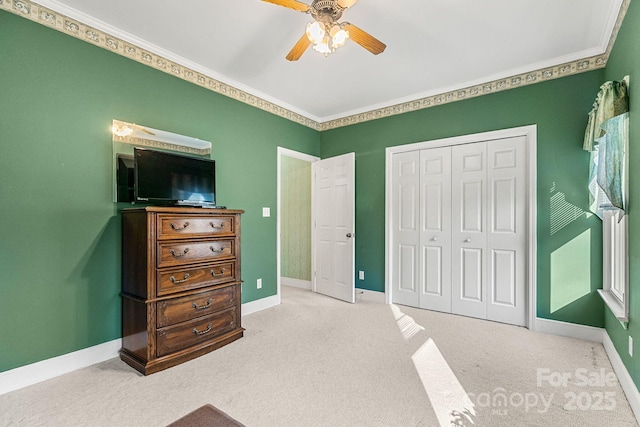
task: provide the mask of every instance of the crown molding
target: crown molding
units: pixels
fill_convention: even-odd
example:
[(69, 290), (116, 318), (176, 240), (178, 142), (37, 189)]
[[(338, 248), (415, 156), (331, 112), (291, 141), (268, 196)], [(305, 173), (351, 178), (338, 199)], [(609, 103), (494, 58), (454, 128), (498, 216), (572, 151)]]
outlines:
[[(60, 4), (54, 0), (44, 0), (39, 3), (28, 0), (0, 0), (0, 9), (28, 19), (135, 61), (225, 96), (319, 131), (328, 130), (414, 111), (564, 77), (605, 67), (631, 0), (618, 0), (608, 17), (607, 28), (611, 28), (611, 36), (601, 41), (601, 53), (583, 52), (589, 56), (504, 77), (426, 96), (419, 95), (414, 99), (398, 100), (387, 105), (382, 105), (360, 112), (347, 112), (343, 117), (333, 117), (323, 120), (279, 101), (245, 87), (241, 84), (224, 78), (216, 73), (154, 45), (119, 30), (78, 11)], [(619, 5), (617, 15), (614, 9)]]

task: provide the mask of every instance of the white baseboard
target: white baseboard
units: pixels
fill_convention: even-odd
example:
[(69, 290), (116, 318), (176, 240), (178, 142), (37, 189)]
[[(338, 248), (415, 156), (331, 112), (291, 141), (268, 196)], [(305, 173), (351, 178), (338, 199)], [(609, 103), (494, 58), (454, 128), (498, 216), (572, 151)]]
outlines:
[(121, 338), (118, 339), (49, 359), (20, 367), (4, 372), (0, 372), (0, 395), (43, 381), (113, 358), (118, 357), (118, 353), (122, 345)]
[(586, 340), (601, 343), (603, 342), (603, 335), (606, 334), (605, 330), (601, 328), (570, 323), (536, 317), (535, 322), (534, 331), (547, 334)]
[(283, 277), (281, 277), (281, 284), (284, 285), (303, 289), (310, 290), (312, 289), (312, 282), (310, 281), (291, 278)]
[(603, 338), (603, 345), (621, 386), (638, 422), (640, 423), (640, 393), (617, 351), (616, 350), (612, 341), (607, 333), (605, 331)]
[(386, 298), (384, 292), (380, 292), (368, 290), (364, 289), (356, 288), (355, 292), (356, 294), (356, 302), (361, 301), (365, 301), (384, 304), (386, 303)]
[(250, 315), (256, 312), (276, 306), (281, 303), (281, 299), (280, 295), (274, 295), (268, 297), (242, 304), (242, 316)]

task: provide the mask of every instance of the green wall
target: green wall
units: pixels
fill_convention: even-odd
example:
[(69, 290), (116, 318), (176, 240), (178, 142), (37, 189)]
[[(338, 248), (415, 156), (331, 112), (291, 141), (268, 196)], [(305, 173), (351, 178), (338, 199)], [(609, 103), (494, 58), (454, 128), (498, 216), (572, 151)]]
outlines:
[(640, 306), (637, 302), (640, 297), (640, 243), (636, 237), (640, 234), (640, 210), (638, 206), (640, 199), (640, 173), (636, 168), (640, 161), (640, 74), (636, 71), (640, 70), (640, 6), (637, 1), (631, 3), (606, 68), (606, 80), (620, 80), (626, 75), (630, 76), (630, 120), (629, 163), (630, 167), (629, 184), (628, 227), (629, 280), (630, 290), (629, 294), (630, 308), (628, 330), (624, 328), (607, 308), (606, 312), (605, 323), (607, 331), (636, 385), (640, 385), (640, 347), (636, 344), (633, 358), (628, 355), (628, 335), (632, 336), (635, 343), (640, 343)]
[[(277, 145), (324, 158), (352, 151), (356, 152), (356, 270), (366, 270), (366, 282), (357, 281), (359, 288), (384, 291), (384, 197), (385, 147), (533, 124), (538, 126), (537, 258), (537, 313), (541, 317), (606, 328), (637, 385), (640, 380), (640, 365), (626, 354), (627, 334), (640, 340), (639, 309), (633, 302), (639, 296), (640, 248), (632, 236), (640, 230), (640, 220), (633, 201), (640, 195), (640, 176), (631, 169), (630, 235), (631, 321), (627, 331), (613, 318), (594, 292), (601, 282), (601, 223), (587, 212), (587, 154), (580, 149), (587, 115), (601, 82), (631, 74), (631, 166), (640, 156), (634, 148), (639, 122), (633, 112), (639, 108), (633, 94), (640, 86), (632, 71), (640, 67), (640, 9), (632, 3), (606, 70), (600, 70), (321, 133), (214, 93), (11, 14), (0, 11), (0, 221), (2, 283), (0, 287), (0, 372), (112, 340), (120, 337), (120, 217), (112, 199), (110, 122), (116, 118), (211, 141), (217, 165), (219, 201), (229, 207), (244, 209), (242, 246), (244, 290), (243, 303), (276, 294), (276, 215), (262, 219), (261, 207), (276, 209)], [(257, 278), (264, 278), (261, 291), (252, 286)]]
[[(6, 370), (120, 338), (120, 217), (112, 199), (112, 165), (111, 120), (115, 118), (214, 142), (211, 155), (217, 162), (218, 203), (246, 211), (242, 219), (243, 303), (276, 294), (276, 205), (277, 145), (317, 156), (321, 134), (308, 128), (212, 92), (9, 13), (0, 10), (0, 224), (0, 269), (3, 278), (0, 287), (0, 371)], [(261, 217), (261, 207), (271, 207), (273, 214), (269, 219)], [(263, 289), (256, 290), (256, 278), (263, 278)]]
[(597, 218), (588, 214), (588, 194), (586, 190), (588, 154), (581, 149), (587, 116), (599, 87), (604, 80), (604, 70), (599, 70), (404, 114), (323, 132), (321, 157), (325, 158), (353, 151), (356, 155), (356, 270), (365, 270), (365, 282), (357, 281), (359, 287), (376, 291), (384, 291), (385, 169), (385, 147), (528, 125), (537, 124), (537, 263), (537, 313), (540, 317), (600, 327), (604, 325), (602, 301), (595, 290), (601, 286), (602, 267), (601, 224)]

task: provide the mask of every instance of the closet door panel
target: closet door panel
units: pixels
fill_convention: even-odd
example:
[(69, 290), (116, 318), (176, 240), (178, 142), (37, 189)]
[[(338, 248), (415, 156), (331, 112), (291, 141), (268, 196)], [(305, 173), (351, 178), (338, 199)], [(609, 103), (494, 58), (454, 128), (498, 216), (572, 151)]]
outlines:
[(487, 210), (488, 222), (487, 246), (490, 252), (488, 297), (487, 319), (518, 325), (526, 325), (527, 304), (526, 267), (527, 237), (526, 211), (528, 201), (526, 197), (526, 168), (525, 155), (526, 141), (523, 136), (492, 141), (487, 146), (488, 168), (487, 172), (488, 190), (487, 198), (488, 202)]
[(452, 312), (473, 317), (486, 318), (487, 309), (486, 294), (486, 246), (487, 242), (486, 213), (486, 143), (475, 143), (452, 147), (452, 249)]
[(424, 150), (420, 151), (420, 189), (420, 232), (421, 262), (420, 281), (420, 307), (435, 310), (447, 312), (451, 312), (451, 147), (444, 147)]
[(418, 151), (394, 154), (392, 162), (392, 204), (391, 235), (392, 243), (391, 266), (393, 272), (392, 279), (392, 299), (394, 303), (419, 307), (420, 291), (419, 279), (420, 275), (420, 193), (420, 155)]

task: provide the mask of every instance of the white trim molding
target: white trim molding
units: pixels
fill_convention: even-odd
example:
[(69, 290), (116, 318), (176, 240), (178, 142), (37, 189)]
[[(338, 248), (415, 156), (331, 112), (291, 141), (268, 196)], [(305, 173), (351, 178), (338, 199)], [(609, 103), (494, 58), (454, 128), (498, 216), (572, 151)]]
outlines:
[(384, 292), (373, 291), (365, 289), (356, 288), (355, 292), (356, 296), (356, 302), (361, 302), (365, 301), (368, 302), (386, 304), (386, 297)]
[(579, 339), (601, 343), (603, 342), (603, 336), (607, 332), (602, 328), (582, 325), (548, 319), (536, 317), (534, 325), (535, 327), (535, 331), (540, 333), (565, 337)]
[(580, 59), (567, 61), (560, 58), (561, 63), (484, 82), (477, 82), (469, 86), (452, 89), (440, 89), (441, 93), (435, 93), (428, 96), (418, 94), (403, 100), (389, 101), (390, 105), (371, 106), (369, 111), (357, 113), (346, 112), (343, 117), (320, 118), (256, 91), (190, 61), (108, 25), (74, 9), (65, 6), (54, 0), (40, 0), (39, 4), (30, 0), (0, 0), (0, 9), (28, 19), (176, 77), (223, 95), (319, 131), (327, 130), (432, 107), (466, 99), (564, 77), (605, 67), (631, 0), (620, 0), (620, 6), (616, 16), (615, 10), (610, 14), (608, 27), (612, 29), (608, 42), (600, 41), (606, 47), (600, 55), (590, 51), (582, 53), (589, 56)]
[(638, 422), (640, 423), (640, 393), (622, 360), (608, 334), (604, 330), (602, 343), (611, 363), (620, 385), (625, 395)]
[(119, 338), (111, 341), (63, 355), (20, 367), (0, 373), (0, 395), (26, 387), (70, 372), (92, 365), (117, 357), (123, 341)]
[(263, 298), (242, 304), (241, 313), (243, 317), (281, 304), (281, 300), (280, 295), (273, 295)]
[(285, 286), (288, 286), (297, 288), (301, 289), (310, 290), (312, 289), (312, 282), (309, 280), (303, 280), (292, 278), (285, 277), (281, 277), (281, 284)]

